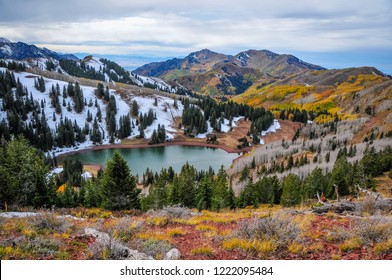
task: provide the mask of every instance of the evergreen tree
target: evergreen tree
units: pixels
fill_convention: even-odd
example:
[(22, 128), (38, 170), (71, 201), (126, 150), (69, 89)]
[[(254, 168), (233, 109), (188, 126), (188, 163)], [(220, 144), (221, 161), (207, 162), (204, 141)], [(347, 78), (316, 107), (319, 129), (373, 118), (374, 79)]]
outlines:
[(133, 117), (138, 116), (139, 112), (139, 108), (138, 104), (136, 100), (133, 100), (131, 108), (131, 113)]
[(336, 197), (335, 184), (338, 188), (338, 190), (340, 195), (348, 195), (353, 182), (353, 170), (352, 165), (348, 162), (346, 157), (343, 156), (336, 160), (333, 168), (329, 182), (327, 192), (327, 197)]
[(80, 187), (82, 182), (82, 178), (81, 174), (83, 173), (83, 167), (82, 163), (78, 160), (68, 156), (64, 158), (63, 165), (63, 170), (61, 178), (61, 184), (66, 183), (67, 183), (71, 186), (76, 187)]
[(302, 183), (299, 177), (295, 174), (291, 173), (283, 179), (282, 184), (282, 190), (281, 203), (285, 206), (292, 206), (300, 203), (301, 201), (302, 195), (302, 191), (301, 189)]
[(98, 122), (102, 122), (102, 114), (101, 109), (99, 106), (97, 109), (96, 119), (97, 117)]
[(98, 125), (97, 118), (94, 119), (93, 127), (91, 131), (90, 140), (93, 141), (94, 144), (103, 142), (102, 141), (102, 136), (101, 131)]
[(71, 208), (76, 206), (77, 204), (77, 194), (73, 186), (71, 186), (67, 184), (64, 189), (64, 192), (60, 193), (58, 193), (58, 200), (59, 204), (63, 207)]
[(87, 122), (91, 122), (92, 120), (92, 112), (91, 114), (90, 110), (87, 111), (87, 116), (86, 120)]
[(0, 194), (1, 207), (6, 203), (9, 205), (17, 205), (21, 207), (26, 206), (40, 206), (49, 205), (49, 190), (47, 184), (46, 176), (48, 169), (43, 156), (39, 151), (31, 146), (25, 138), (18, 138), (7, 143), (4, 143), (0, 148)]
[(376, 150), (374, 146), (370, 147), (367, 147), (364, 152), (364, 155), (361, 161), (363, 165), (364, 171), (364, 173), (373, 176), (378, 176), (382, 174), (383, 173), (381, 160), (380, 159), (379, 155)]
[(328, 184), (328, 179), (323, 174), (321, 169), (317, 167), (308, 175), (304, 181), (304, 196), (307, 198), (315, 198), (317, 193), (322, 194), (322, 193), (326, 193), (327, 188), (326, 187)]
[(73, 83), (69, 82), (67, 88), (67, 90), (68, 96), (73, 97), (75, 94), (75, 89)]
[(151, 139), (149, 143), (152, 144), (157, 144), (158, 142), (158, 138), (156, 130), (154, 128)]
[(160, 209), (164, 206), (168, 205), (169, 203), (168, 198), (169, 200), (169, 188), (167, 187), (169, 182), (169, 178), (168, 173), (164, 168), (156, 177), (149, 189), (149, 193), (147, 197), (143, 199), (142, 206), (143, 204), (143, 210), (152, 209)]
[(108, 86), (106, 86), (104, 98), (106, 101), (109, 101), (110, 97), (110, 94)]
[(229, 190), (227, 180), (227, 175), (223, 165), (221, 167), (217, 175), (217, 179), (215, 180), (214, 185), (212, 200), (212, 209), (214, 210), (218, 210), (226, 208), (230, 206), (229, 203)]
[(45, 82), (42, 76), (39, 78), (38, 79), (38, 83), (39, 91), (42, 92), (42, 93), (46, 91)]
[(64, 99), (68, 97), (67, 89), (65, 85), (63, 87), (63, 91), (62, 95)]
[(145, 137), (144, 130), (142, 125), (139, 125), (139, 133), (138, 138), (143, 139)]
[(236, 199), (234, 191), (232, 187), (233, 186), (229, 186), (228, 191), (227, 203), (227, 207), (231, 209), (232, 210), (236, 208)]
[(330, 152), (328, 151), (325, 156), (325, 161), (328, 163), (330, 160)]
[(126, 162), (116, 150), (111, 160), (108, 161), (101, 181), (102, 193), (102, 206), (107, 209), (113, 210), (130, 209), (136, 209), (140, 208), (139, 193), (141, 192), (136, 187), (136, 183), (135, 178), (131, 174)]
[(168, 175), (169, 178), (172, 178), (168, 187), (168, 205), (181, 205), (185, 207), (189, 207), (191, 208), (196, 206), (196, 171), (194, 167), (187, 163), (182, 166), (181, 171), (178, 175), (175, 175), (172, 169), (173, 168), (169, 168)]
[(213, 183), (213, 179), (210, 174), (205, 174), (201, 179), (199, 184), (198, 185), (197, 189), (196, 202), (196, 206), (199, 211), (203, 210), (204, 209), (211, 209), (212, 205), (212, 196), (213, 192), (212, 187)]
[(94, 182), (90, 181), (86, 184), (85, 188), (84, 201), (84, 205), (87, 207), (100, 207), (102, 202), (102, 200), (99, 189)]
[(77, 81), (75, 84), (75, 93), (73, 97), (73, 100), (75, 104), (74, 108), (75, 110), (75, 112), (79, 113), (83, 111), (85, 103), (84, 104), (84, 99), (83, 92), (78, 83)]

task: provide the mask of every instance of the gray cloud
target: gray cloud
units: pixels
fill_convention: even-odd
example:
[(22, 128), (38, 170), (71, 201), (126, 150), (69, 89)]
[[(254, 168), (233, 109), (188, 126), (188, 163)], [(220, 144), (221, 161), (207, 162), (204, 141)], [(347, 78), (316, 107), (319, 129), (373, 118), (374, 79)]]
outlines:
[(92, 19), (109, 19), (135, 16), (148, 12), (158, 12), (164, 14), (176, 14), (191, 18), (201, 19), (242, 17), (247, 18), (261, 17), (266, 18), (327, 18), (351, 15), (376, 16), (382, 11), (390, 10), (392, 5), (390, 0), (358, 0), (354, 3), (350, 1), (332, 0), (326, 1), (298, 0), (294, 1), (290, 0), (217, 0), (213, 1), (209, 0), (172, 0), (168, 1), (154, 0), (131, 1), (127, 0), (92, 0), (88, 1), (72, 0), (63, 1), (49, 0), (0, 0), (0, 21), (27, 22), (88, 21)]

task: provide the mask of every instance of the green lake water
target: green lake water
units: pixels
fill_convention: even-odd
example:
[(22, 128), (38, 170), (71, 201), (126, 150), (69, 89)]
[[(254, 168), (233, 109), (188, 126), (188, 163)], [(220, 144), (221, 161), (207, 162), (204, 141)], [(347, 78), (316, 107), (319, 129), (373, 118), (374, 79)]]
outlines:
[(105, 162), (110, 159), (115, 151), (119, 151), (122, 156), (127, 162), (132, 174), (141, 176), (145, 172), (147, 168), (155, 172), (159, 172), (163, 168), (167, 168), (171, 165), (175, 171), (179, 172), (182, 166), (187, 162), (192, 165), (198, 170), (207, 170), (211, 166), (216, 172), (223, 165), (227, 168), (229, 168), (233, 160), (239, 156), (237, 153), (228, 153), (225, 151), (220, 149), (205, 147), (181, 146), (166, 146), (164, 147), (155, 147), (128, 149), (124, 148), (83, 151), (79, 153), (71, 155), (70, 156), (78, 159), (84, 164), (90, 164), (105, 165)]

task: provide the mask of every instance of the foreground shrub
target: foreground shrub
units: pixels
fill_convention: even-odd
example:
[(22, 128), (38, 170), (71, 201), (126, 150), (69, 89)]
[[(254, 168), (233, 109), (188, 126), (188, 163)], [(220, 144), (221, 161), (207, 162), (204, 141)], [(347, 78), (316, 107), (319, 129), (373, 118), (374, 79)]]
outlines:
[(275, 216), (271, 216), (263, 218), (255, 218), (241, 223), (238, 228), (237, 232), (237, 236), (245, 239), (252, 240), (270, 240), (275, 242), (278, 247), (285, 247), (288, 243), (296, 240), (299, 236), (300, 230), (297, 224), (293, 220), (291, 216), (282, 212), (278, 212)]
[(45, 213), (30, 217), (28, 218), (31, 222), (32, 225), (37, 232), (42, 234), (55, 233), (64, 233), (70, 230), (73, 226), (73, 224), (72, 224), (66, 220), (67, 219), (57, 217), (53, 214), (49, 213)]
[(355, 230), (354, 234), (355, 234), (366, 244), (377, 243), (386, 241), (392, 238), (392, 219), (388, 217), (376, 216), (377, 217), (372, 217), (365, 220), (360, 220), (356, 222)]
[(132, 221), (129, 217), (125, 217), (118, 219), (111, 227), (110, 231), (110, 235), (114, 238), (122, 241), (125, 242), (131, 241), (140, 231), (143, 225), (141, 222), (136, 223)]
[(154, 259), (162, 259), (169, 250), (173, 248), (173, 246), (168, 242), (163, 240), (149, 239), (144, 242), (143, 245), (142, 251), (148, 255), (153, 256)]
[(149, 211), (148, 213), (152, 216), (161, 217), (165, 217), (169, 219), (181, 219), (186, 218), (192, 216), (192, 211), (189, 209), (184, 207), (176, 206), (172, 206), (170, 207), (164, 207), (163, 209), (154, 211)]

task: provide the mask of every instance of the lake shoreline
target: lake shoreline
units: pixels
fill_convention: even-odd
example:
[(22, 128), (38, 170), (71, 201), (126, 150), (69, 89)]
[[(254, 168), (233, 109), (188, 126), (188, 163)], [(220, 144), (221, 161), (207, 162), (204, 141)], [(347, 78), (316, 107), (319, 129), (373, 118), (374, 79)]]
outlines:
[(113, 144), (99, 145), (93, 146), (71, 151), (61, 154), (61, 157), (74, 154), (80, 153), (97, 150), (112, 149), (129, 149), (152, 148), (156, 147), (177, 146), (186, 146), (203, 147), (220, 149), (225, 151), (228, 153), (235, 153), (239, 154), (239, 157), (246, 153), (250, 151), (252, 147), (246, 147), (240, 150), (231, 148), (221, 144), (217, 144), (205, 143), (197, 141), (177, 141), (173, 141), (156, 144), (142, 143)]

